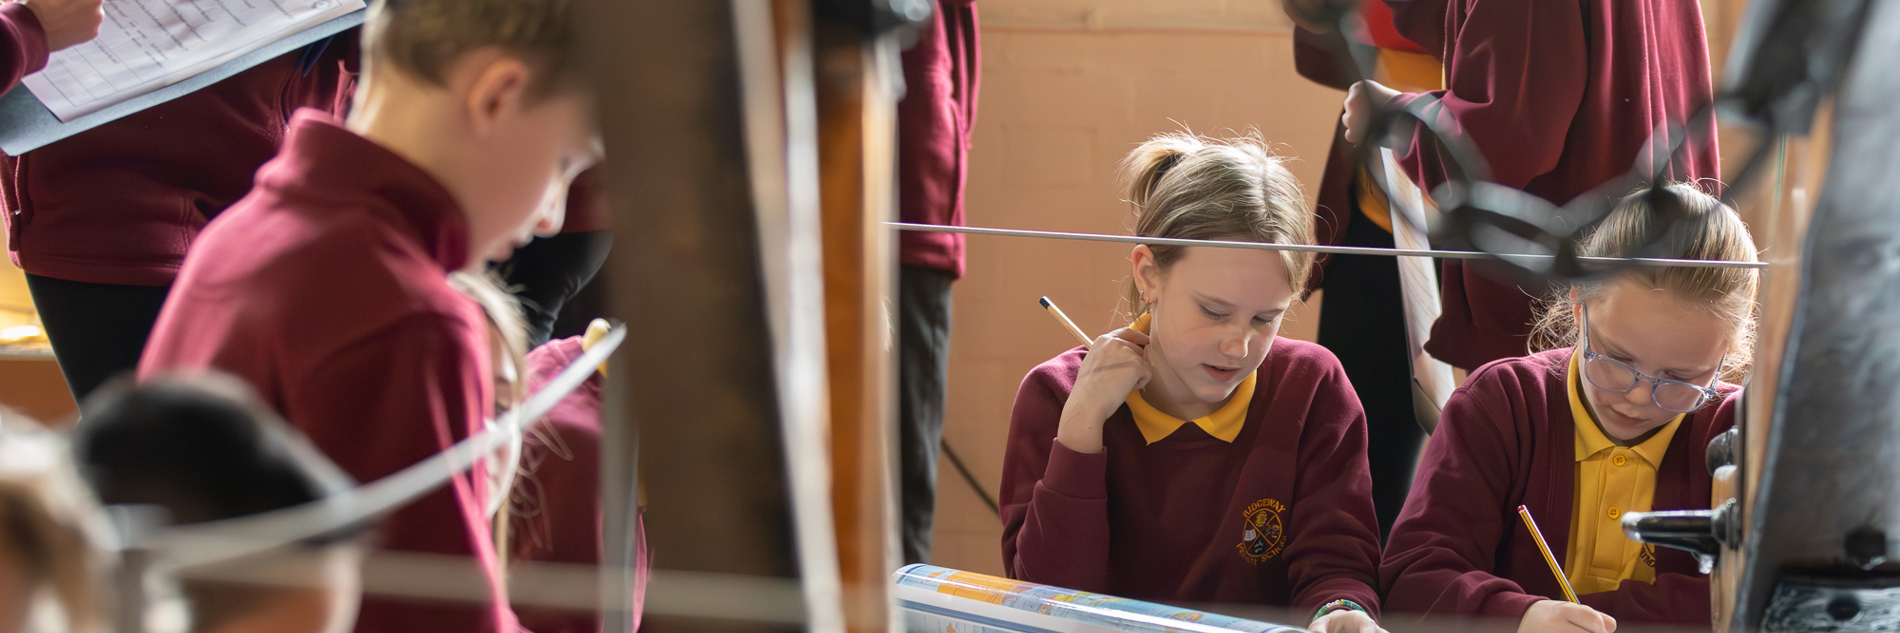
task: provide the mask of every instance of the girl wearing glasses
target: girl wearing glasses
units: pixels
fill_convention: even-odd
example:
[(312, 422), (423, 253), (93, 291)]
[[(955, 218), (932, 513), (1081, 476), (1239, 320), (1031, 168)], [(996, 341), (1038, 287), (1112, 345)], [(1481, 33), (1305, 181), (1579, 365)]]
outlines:
[[(1624, 537), (1619, 523), (1624, 512), (1709, 508), (1712, 482), (1703, 457), (1709, 439), (1733, 426), (1736, 381), (1746, 370), (1753, 340), (1757, 272), (1746, 268), (1638, 267), (1559, 290), (1548, 302), (1534, 339), (1545, 351), (1480, 367), (1452, 396), (1423, 457), (1410, 497), (1389, 538), (1381, 570), (1387, 611), (1517, 618), (1520, 631), (1610, 633), (1619, 622), (1707, 624), (1710, 610), (1707, 579), (1689, 554), (1635, 543)], [(1679, 183), (1626, 196), (1579, 249), (1586, 256), (1635, 256), (1646, 242), (1661, 246), (1641, 253), (1695, 260), (1756, 261), (1752, 238), (1734, 211), (1690, 185)], [(1582, 604), (1568, 602), (1515, 509), (1527, 506)]]

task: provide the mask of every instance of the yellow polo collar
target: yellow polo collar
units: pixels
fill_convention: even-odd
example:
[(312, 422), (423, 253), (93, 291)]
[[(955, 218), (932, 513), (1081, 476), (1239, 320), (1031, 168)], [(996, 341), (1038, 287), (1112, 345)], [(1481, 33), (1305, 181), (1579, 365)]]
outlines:
[[(1232, 443), (1237, 437), (1245, 423), (1250, 403), (1255, 392), (1257, 371), (1250, 374), (1238, 385), (1227, 403), (1211, 414), (1191, 421), (1210, 435), (1225, 442)], [(1189, 422), (1169, 415), (1155, 408), (1144, 400), (1139, 390), (1134, 390), (1129, 395), (1126, 402), (1139, 429), (1147, 443), (1151, 444), (1167, 437)], [(1144, 314), (1128, 327), (1144, 333), (1148, 332), (1151, 314)]]

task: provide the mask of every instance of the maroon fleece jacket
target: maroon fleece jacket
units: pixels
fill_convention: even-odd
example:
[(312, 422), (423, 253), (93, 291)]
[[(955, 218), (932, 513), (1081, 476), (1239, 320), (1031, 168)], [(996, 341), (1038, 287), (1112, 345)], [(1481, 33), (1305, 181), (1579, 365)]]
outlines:
[[(271, 405), (357, 481), (372, 482), (427, 458), (481, 429), (494, 401), (486, 319), (479, 306), (447, 284), (447, 274), (469, 265), (469, 228), (453, 195), (424, 170), (311, 109), (294, 117), (283, 153), (259, 170), (255, 188), (205, 231), (187, 257), (138, 366), (141, 379), (171, 370), (220, 369), (245, 379)], [(493, 533), (483, 512), (488, 493), (483, 465), (473, 473), (394, 512), (378, 525), (382, 548), (493, 560)], [(364, 599), (355, 627), (357, 633), (515, 631), (514, 615), (505, 603), (477, 606), (370, 598)], [(486, 578), (494, 592), (502, 579), (492, 574)]]
[(26, 76), (44, 68), (50, 55), (46, 36), (36, 15), (25, 4), (8, 3), (0, 7), (0, 94), (10, 91)]
[[(602, 377), (597, 373), (564, 398), (525, 436), (518, 478), (511, 493), (512, 528), (510, 547), (516, 560), (594, 565), (602, 564), (603, 538), (599, 499), (602, 423)], [(526, 356), (528, 393), (536, 393), (585, 352), (580, 336), (549, 341)], [(517, 610), (523, 627), (535, 633), (597, 633), (600, 629), (597, 612), (524, 608)], [(638, 631), (650, 568), (641, 523), (636, 523), (636, 563), (640, 571), (634, 584), (631, 603), (633, 628)]]
[[(1560, 205), (1631, 170), (1650, 135), (1665, 122), (1681, 123), (1713, 96), (1700, 4), (1695, 0), (1388, 0), (1399, 33), (1435, 52), (1446, 67), (1447, 90), (1401, 96), (1400, 106), (1427, 95), (1441, 100), (1429, 111), (1439, 122), (1468, 136), (1489, 164), (1493, 180)], [(1442, 315), (1434, 325), (1426, 351), (1455, 366), (1470, 369), (1498, 359), (1524, 355), (1531, 327), (1533, 297), (1545, 291), (1542, 287), (1522, 288), (1485, 274), (1483, 265), (1448, 259), (1443, 264)], [(1677, 181), (1721, 177), (1712, 118), (1698, 131), (1707, 142), (1684, 147), (1668, 175)], [(1405, 166), (1430, 187), (1444, 181), (1445, 165), (1434, 142), (1415, 137)]]
[[(1428, 615), (1471, 615), (1519, 619), (1534, 601), (1563, 599), (1562, 591), (1515, 509), (1521, 504), (1530, 509), (1559, 563), (1564, 565), (1574, 505), (1576, 423), (1571, 414), (1565, 381), (1571, 350), (1563, 349), (1487, 364), (1452, 393), (1422, 459), (1409, 498), (1389, 536), (1381, 571), (1387, 611)], [(1616, 618), (1620, 624), (1645, 623), (1707, 624), (1710, 607), (1707, 579), (1691, 555), (1675, 549), (1657, 548), (1654, 583), (1626, 579), (1617, 590), (1580, 596), (1582, 603)], [(1652, 510), (1708, 509), (1712, 479), (1703, 457), (1710, 439), (1733, 426), (1738, 387), (1724, 383), (1717, 387), (1729, 396), (1686, 417), (1676, 433), (1658, 470)]]
[(293, 113), (304, 106), (341, 114), (353, 92), (357, 46), (355, 29), (336, 36), (307, 66), (298, 66), (306, 48), (290, 52), (197, 91), (18, 156), (0, 156), (0, 180), (9, 254), (15, 264), (30, 274), (96, 284), (163, 286), (172, 283), (190, 246), (205, 225), (248, 192), (259, 167), (278, 153)]
[[(974, 0), (939, 0), (930, 24), (919, 31), (918, 42), (901, 56), (907, 94), (897, 106), (899, 135), (898, 152), (899, 219), (909, 223), (958, 226), (964, 225), (964, 191), (977, 103), (980, 63), (978, 19)], [(904, 231), (899, 234), (901, 264), (933, 268), (960, 277), (964, 271), (964, 236), (959, 234)]]
[(1088, 350), (1078, 347), (1035, 367), (1024, 380), (1014, 403), (1001, 491), (1004, 563), (1011, 578), (1138, 599), (1180, 603), (1239, 603), (1289, 607), (1309, 612), (1334, 599), (1350, 599), (1378, 614), (1375, 572), (1378, 549), (1366, 454), (1365, 414), (1334, 355), (1318, 345), (1279, 337), (1259, 369), (1256, 390), (1241, 431), (1232, 443), (1220, 441), (1190, 422), (1153, 445), (1146, 443), (1125, 404), (1104, 423), (1104, 452), (1080, 454), (1055, 441), (1060, 415)]

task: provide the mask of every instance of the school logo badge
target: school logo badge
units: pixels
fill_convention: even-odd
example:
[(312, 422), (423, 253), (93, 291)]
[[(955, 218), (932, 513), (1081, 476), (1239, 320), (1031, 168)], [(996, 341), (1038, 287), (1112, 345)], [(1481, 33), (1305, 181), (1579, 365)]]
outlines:
[(1286, 507), (1280, 501), (1269, 498), (1257, 501), (1247, 507), (1243, 514), (1243, 526), (1242, 539), (1237, 547), (1242, 558), (1251, 564), (1257, 565), (1278, 555), (1284, 548), (1286, 539), (1283, 518)]

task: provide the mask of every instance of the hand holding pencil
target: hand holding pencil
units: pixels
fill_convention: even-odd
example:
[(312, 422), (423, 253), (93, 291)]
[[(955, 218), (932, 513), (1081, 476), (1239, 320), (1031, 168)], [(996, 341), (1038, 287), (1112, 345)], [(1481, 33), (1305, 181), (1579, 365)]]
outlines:
[(1152, 368), (1145, 355), (1145, 347), (1150, 341), (1148, 335), (1130, 328), (1121, 328), (1091, 341), (1048, 297), (1040, 300), (1041, 305), (1078, 340), (1090, 349), (1077, 371), (1073, 386), (1063, 409), (1057, 439), (1071, 450), (1083, 453), (1096, 453), (1102, 450), (1101, 429), (1106, 420), (1118, 410), (1131, 392), (1145, 387), (1152, 376)]
[(1535, 521), (1526, 506), (1519, 505), (1518, 513), (1551, 570), (1567, 601), (1546, 600), (1533, 603), (1522, 618), (1518, 629), (1520, 633), (1560, 632), (1565, 633), (1612, 633), (1616, 628), (1616, 622), (1613, 618), (1580, 603), (1562, 568), (1557, 562)]

